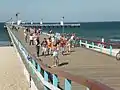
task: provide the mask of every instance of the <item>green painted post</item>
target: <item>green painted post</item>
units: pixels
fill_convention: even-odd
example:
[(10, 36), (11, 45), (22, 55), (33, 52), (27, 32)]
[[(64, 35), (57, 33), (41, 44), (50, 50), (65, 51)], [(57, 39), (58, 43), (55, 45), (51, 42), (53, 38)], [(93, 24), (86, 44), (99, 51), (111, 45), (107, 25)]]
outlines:
[(110, 54), (112, 57), (112, 46), (110, 44)]
[(79, 41), (80, 46), (80, 48), (82, 44), (82, 40)]

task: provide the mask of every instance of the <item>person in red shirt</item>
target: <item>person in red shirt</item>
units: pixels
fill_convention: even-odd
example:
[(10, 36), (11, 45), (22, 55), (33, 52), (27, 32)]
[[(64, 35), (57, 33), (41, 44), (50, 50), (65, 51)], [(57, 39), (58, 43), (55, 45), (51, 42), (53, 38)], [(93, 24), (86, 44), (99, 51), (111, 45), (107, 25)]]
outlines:
[(62, 55), (64, 55), (65, 49), (65, 41), (64, 36), (62, 36), (60, 42), (60, 46)]

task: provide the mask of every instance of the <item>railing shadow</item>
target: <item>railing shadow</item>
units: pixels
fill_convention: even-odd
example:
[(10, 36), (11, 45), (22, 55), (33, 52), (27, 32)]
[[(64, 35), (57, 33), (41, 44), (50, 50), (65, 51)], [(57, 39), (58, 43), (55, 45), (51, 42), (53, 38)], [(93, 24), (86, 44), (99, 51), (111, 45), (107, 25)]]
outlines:
[(62, 62), (62, 63), (57, 66), (62, 66), (70, 64), (67, 62)]

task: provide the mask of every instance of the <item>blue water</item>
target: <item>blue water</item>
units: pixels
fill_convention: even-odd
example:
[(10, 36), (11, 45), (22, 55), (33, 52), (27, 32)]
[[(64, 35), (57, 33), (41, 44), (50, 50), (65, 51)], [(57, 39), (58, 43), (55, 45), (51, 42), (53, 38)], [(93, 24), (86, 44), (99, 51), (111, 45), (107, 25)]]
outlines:
[[(106, 43), (107, 42), (112, 42), (117, 43), (115, 42), (119, 43), (118, 42), (120, 43), (120, 22), (91, 22), (87, 23), (80, 23), (81, 25), (80, 27), (72, 28), (66, 28), (63, 30), (67, 33), (74, 33), (72, 32), (76, 33), (77, 36), (88, 39), (96, 40), (100, 40), (102, 37), (105, 38)], [(4, 23), (0, 23), (0, 46), (1, 44), (5, 44), (9, 43), (10, 39), (8, 35), (7, 30), (4, 29)], [(62, 32), (62, 28), (43, 28), (45, 32), (46, 31), (47, 31), (51, 29), (55, 32)]]
[[(120, 22), (91, 22), (87, 23), (80, 23), (81, 25), (80, 27), (72, 28), (66, 28), (63, 30), (67, 33), (76, 33), (77, 35), (77, 36), (88, 39), (97, 40), (101, 40), (101, 38), (105, 38), (105, 41), (108, 42), (113, 42), (114, 40), (114, 44), (116, 42), (120, 42)], [(47, 31), (51, 29), (55, 32), (62, 32), (62, 28), (43, 28), (45, 32), (46, 31)]]
[(4, 23), (0, 23), (0, 46), (5, 46), (10, 44), (10, 38), (7, 31), (4, 27)]

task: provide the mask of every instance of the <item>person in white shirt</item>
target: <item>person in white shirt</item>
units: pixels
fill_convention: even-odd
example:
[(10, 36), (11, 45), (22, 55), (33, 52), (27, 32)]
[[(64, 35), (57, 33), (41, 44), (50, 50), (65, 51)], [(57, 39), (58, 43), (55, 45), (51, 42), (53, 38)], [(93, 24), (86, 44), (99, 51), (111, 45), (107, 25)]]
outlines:
[(26, 29), (24, 29), (24, 39), (27, 44), (28, 38), (28, 33)]
[(34, 41), (32, 40), (34, 40), (33, 33), (31, 33), (29, 37), (30, 42), (29, 45), (34, 45)]
[(75, 35), (73, 34), (70, 39), (71, 45), (73, 48), (74, 46), (74, 39)]
[(53, 35), (51, 38), (52, 43), (54, 43), (55, 39)]
[[(104, 43), (104, 38), (102, 38), (102, 43)], [(104, 47), (104, 44), (102, 44), (102, 47)]]

